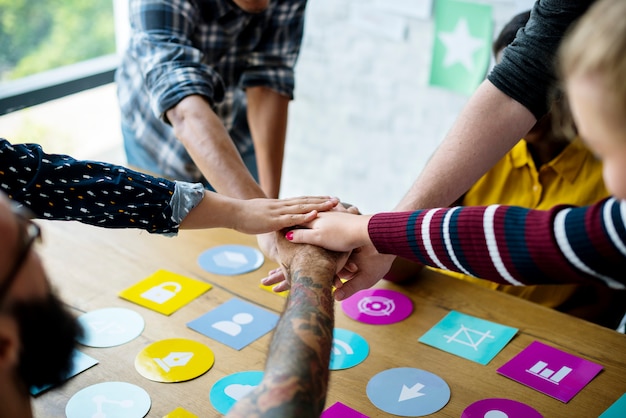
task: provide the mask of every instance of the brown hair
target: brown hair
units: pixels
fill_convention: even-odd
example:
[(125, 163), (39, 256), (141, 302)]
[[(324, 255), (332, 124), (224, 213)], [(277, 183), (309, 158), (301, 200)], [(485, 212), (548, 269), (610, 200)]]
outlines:
[(562, 82), (566, 82), (573, 77), (592, 77), (605, 92), (607, 101), (621, 119), (626, 117), (626, 0), (598, 0), (573, 27), (566, 36), (559, 50), (559, 70)]

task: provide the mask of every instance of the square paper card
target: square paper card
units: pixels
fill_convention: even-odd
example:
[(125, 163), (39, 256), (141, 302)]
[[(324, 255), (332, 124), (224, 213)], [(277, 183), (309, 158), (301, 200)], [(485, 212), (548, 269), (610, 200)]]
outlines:
[[(98, 360), (87, 355), (78, 350), (74, 350), (73, 352), (71, 368), (65, 376), (66, 381), (67, 380), (73, 377), (97, 364), (98, 364)], [(53, 386), (50, 385), (46, 385), (40, 387), (34, 386), (30, 387), (30, 391), (31, 395), (35, 396), (47, 390)]]
[(163, 314), (170, 315), (174, 312), (194, 299), (208, 291), (212, 286), (205, 282), (193, 279), (164, 270), (159, 270), (152, 275), (124, 290), (119, 293), (120, 297)]
[(460, 313), (452, 310), (438, 323), (421, 337), (418, 341), (464, 358), (486, 365), (504, 348), (517, 332), (516, 328), (509, 327)]
[(602, 370), (602, 366), (536, 341), (535, 341), (516, 356), (499, 368), (497, 372), (527, 386), (566, 403), (570, 400)]
[(270, 331), (274, 328), (278, 320), (278, 315), (252, 304), (239, 299), (233, 298), (198, 318), (187, 323), (188, 327), (198, 332), (233, 348), (239, 350)]

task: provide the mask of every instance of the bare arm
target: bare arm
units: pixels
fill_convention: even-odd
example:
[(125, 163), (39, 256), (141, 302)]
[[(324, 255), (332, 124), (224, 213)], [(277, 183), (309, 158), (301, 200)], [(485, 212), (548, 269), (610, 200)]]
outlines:
[(248, 122), (254, 144), (260, 185), (267, 196), (276, 199), (279, 195), (287, 125), (289, 98), (265, 87), (251, 87), (246, 89), (248, 104)]
[(522, 105), (497, 89), (491, 82), (485, 80), (472, 96), (458, 117), (442, 143), (435, 152), (408, 192), (395, 208), (396, 211), (415, 210), (421, 208), (448, 206), (460, 196), (513, 147), (532, 127), (536, 121), (532, 113)]
[(251, 392), (234, 405), (227, 415), (228, 418), (240, 417), (319, 417), (324, 407), (328, 385), (330, 354), (333, 336), (334, 316), (334, 304), (331, 285), (337, 265), (336, 254), (310, 245), (293, 245), (286, 242), (281, 234), (278, 240), (281, 253), (288, 253), (282, 258), (289, 259), (288, 264), (283, 264), (291, 281), (291, 289), (285, 310), (279, 321), (272, 340), (262, 382)]
[(192, 95), (186, 97), (165, 113), (172, 124), (176, 136), (181, 141), (200, 170), (215, 189), (220, 193), (241, 199), (265, 197), (265, 195), (244, 164), (236, 148), (218, 116), (214, 113), (209, 104), (202, 96)]
[(179, 229), (190, 229), (213, 228), (221, 227), (234, 229), (247, 234), (259, 234), (272, 232), (313, 220), (319, 212), (330, 210), (338, 204), (338, 199), (329, 197), (303, 197), (284, 199), (272, 199), (260, 198), (244, 200), (232, 198), (205, 190), (204, 196), (198, 205), (192, 209), (182, 221)]

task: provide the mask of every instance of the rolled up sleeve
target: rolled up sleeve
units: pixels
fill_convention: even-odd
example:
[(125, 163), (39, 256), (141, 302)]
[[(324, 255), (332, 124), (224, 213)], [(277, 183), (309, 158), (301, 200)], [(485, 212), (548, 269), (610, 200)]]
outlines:
[(294, 68), (299, 54), (303, 33), (306, 2), (301, 0), (296, 7), (292, 2), (285, 1), (277, 4), (275, 12), (269, 17), (270, 21), (266, 26), (267, 28), (256, 48), (249, 54), (247, 66), (242, 76), (241, 83), (242, 88), (261, 86), (267, 87), (292, 99), (295, 86)]
[(549, 92), (555, 81), (555, 56), (561, 41), (569, 26), (587, 10), (593, 0), (542, 0), (536, 2), (531, 12), (530, 18), (525, 27), (519, 30), (514, 41), (504, 50), (501, 63), (495, 66), (488, 76), (489, 81), (504, 93), (526, 107), (538, 119), (547, 113), (549, 106)]

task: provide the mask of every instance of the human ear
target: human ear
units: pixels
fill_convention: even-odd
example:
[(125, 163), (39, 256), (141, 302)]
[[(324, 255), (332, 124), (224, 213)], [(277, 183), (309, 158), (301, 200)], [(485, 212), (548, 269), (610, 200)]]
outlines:
[(0, 315), (0, 370), (5, 371), (8, 369), (12, 369), (16, 368), (19, 362), (20, 345), (19, 336), (19, 330), (16, 321), (5, 315)]

